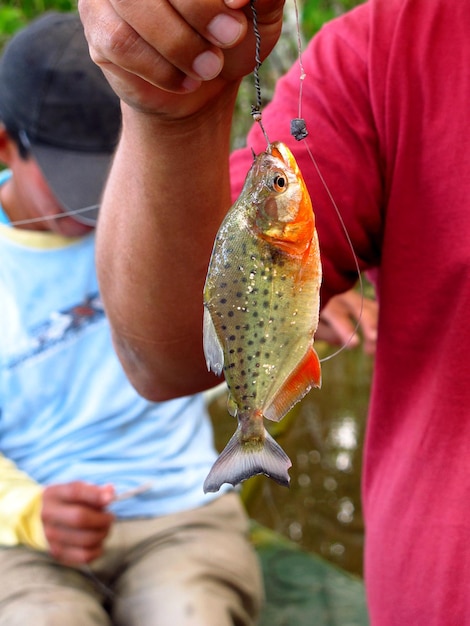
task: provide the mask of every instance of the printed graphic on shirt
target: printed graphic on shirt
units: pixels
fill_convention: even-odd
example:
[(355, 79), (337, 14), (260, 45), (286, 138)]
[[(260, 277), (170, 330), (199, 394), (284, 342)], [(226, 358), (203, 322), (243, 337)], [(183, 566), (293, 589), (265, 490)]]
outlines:
[(102, 320), (105, 315), (100, 295), (96, 293), (89, 296), (82, 302), (68, 309), (51, 313), (48, 320), (29, 330), (27, 345), (22, 347), (21, 352), (11, 356), (6, 367), (11, 368), (69, 339), (87, 327)]

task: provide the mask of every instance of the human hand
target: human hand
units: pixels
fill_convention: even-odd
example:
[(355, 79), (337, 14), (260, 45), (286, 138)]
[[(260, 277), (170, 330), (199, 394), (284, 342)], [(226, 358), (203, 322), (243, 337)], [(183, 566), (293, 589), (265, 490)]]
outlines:
[(355, 330), (358, 319), (362, 333), (363, 347), (365, 353), (371, 355), (375, 354), (377, 335), (378, 313), (378, 304), (375, 300), (364, 297), (353, 289), (330, 299), (327, 304), (321, 312), (319, 325), (314, 339), (323, 340), (333, 344), (345, 345), (350, 349), (360, 344), (360, 337)]
[(64, 563), (77, 565), (87, 563), (95, 559), (101, 555), (104, 541), (109, 531), (114, 518), (106, 509), (115, 496), (114, 488), (110, 485), (101, 487), (77, 481), (69, 483), (49, 486), (44, 489), (41, 514), (45, 535), (49, 545), (49, 551), (56, 559)]
[[(167, 115), (172, 119), (194, 113), (215, 97), (229, 83), (237, 84), (241, 78), (252, 71), (255, 65), (255, 44), (251, 8), (248, 0), (205, 0), (199, 3), (192, 0), (130, 0), (126, 2), (115, 0), (79, 0), (78, 6), (93, 60), (101, 67), (115, 91), (123, 100), (135, 109)], [(261, 42), (260, 58), (264, 59), (274, 46), (280, 34), (284, 0), (256, 0), (257, 21)]]

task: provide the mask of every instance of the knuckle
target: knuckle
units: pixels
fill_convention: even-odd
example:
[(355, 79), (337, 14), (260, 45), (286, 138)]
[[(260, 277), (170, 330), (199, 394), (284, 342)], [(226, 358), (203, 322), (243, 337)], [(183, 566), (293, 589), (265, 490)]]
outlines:
[(143, 41), (135, 31), (128, 25), (124, 22), (121, 21), (116, 23), (112, 29), (110, 29), (102, 44), (107, 51), (109, 58), (138, 55), (139, 48), (143, 45)]

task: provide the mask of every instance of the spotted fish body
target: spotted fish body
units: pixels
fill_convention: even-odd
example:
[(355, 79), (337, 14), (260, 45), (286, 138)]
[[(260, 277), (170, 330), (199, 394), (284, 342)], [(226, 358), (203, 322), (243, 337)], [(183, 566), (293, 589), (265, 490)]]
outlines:
[(273, 143), (267, 150), (256, 157), (240, 196), (227, 214), (216, 237), (204, 290), (204, 350), (208, 367), (218, 375), (223, 371), (229, 391), (228, 411), (239, 420), (237, 430), (215, 463), (204, 484), (204, 491), (217, 491), (225, 481), (234, 485), (256, 474), (263, 473), (288, 486), (290, 459), (264, 428), (264, 418), (277, 421), (314, 386), (319, 387), (321, 382), (320, 363), (313, 346), (313, 339), (318, 323), (321, 264), (313, 211), (306, 187), (293, 155), (283, 143)]

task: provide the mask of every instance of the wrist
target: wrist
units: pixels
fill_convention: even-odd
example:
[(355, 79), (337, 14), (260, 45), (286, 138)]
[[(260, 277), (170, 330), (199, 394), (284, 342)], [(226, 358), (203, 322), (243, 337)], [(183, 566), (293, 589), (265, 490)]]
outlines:
[(144, 137), (153, 136), (157, 137), (159, 141), (167, 139), (173, 143), (182, 138), (194, 136), (199, 140), (204, 133), (214, 134), (222, 130), (230, 135), (231, 122), (238, 92), (239, 82), (229, 84), (224, 88), (223, 92), (208, 98), (206, 94), (193, 94), (176, 97), (169, 95), (167, 103), (158, 109), (134, 106), (122, 101), (123, 133), (131, 132), (140, 134)]

